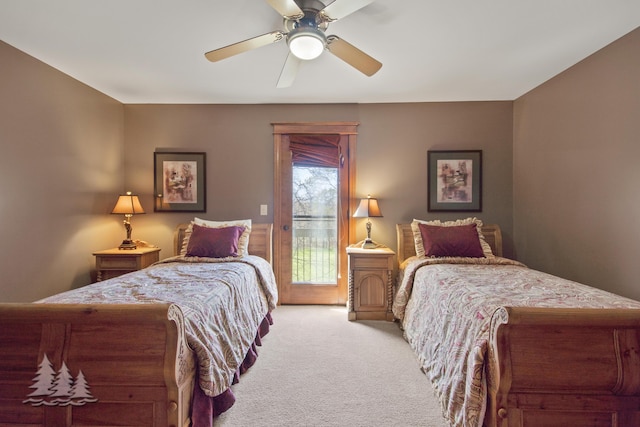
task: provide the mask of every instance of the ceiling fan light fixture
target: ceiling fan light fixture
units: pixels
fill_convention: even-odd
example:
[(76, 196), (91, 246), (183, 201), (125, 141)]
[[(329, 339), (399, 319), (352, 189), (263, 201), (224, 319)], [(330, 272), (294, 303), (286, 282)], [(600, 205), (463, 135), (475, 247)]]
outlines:
[(301, 29), (292, 30), (288, 35), (287, 41), (291, 53), (302, 60), (311, 60), (320, 56), (324, 50), (326, 43), (326, 37), (322, 31), (311, 28), (299, 28)]

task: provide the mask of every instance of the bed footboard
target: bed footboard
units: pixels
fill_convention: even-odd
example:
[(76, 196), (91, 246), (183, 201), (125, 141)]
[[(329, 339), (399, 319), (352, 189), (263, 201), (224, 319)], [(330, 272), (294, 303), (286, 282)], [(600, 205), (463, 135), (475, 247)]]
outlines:
[(194, 358), (186, 343), (182, 313), (178, 307), (168, 304), (138, 304), (134, 305), (0, 304), (0, 421), (0, 425), (40, 426), (45, 425), (65, 426), (78, 425), (88, 426), (143, 425), (185, 427), (189, 425), (190, 405), (194, 382)]
[(622, 309), (555, 309), (506, 307), (497, 311), (492, 319), (487, 369), (488, 401), (485, 422), (486, 427), (567, 426), (640, 426), (640, 310)]

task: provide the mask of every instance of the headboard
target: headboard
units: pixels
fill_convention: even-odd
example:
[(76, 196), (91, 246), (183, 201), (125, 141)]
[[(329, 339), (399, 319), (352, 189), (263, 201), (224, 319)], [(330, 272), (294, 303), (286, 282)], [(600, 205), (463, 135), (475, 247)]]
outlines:
[[(397, 257), (399, 265), (408, 257), (416, 255), (413, 234), (411, 227), (411, 224), (396, 224), (397, 240)], [(502, 238), (501, 231), (498, 225), (492, 224), (484, 224), (481, 230), (486, 241), (490, 246), (495, 256), (503, 256), (502, 245)]]
[[(252, 223), (248, 249), (249, 254), (258, 256), (264, 258), (271, 264), (272, 262), (272, 248), (273, 224), (268, 224)], [(174, 254), (177, 255), (180, 253), (186, 230), (190, 223), (182, 223), (177, 226), (174, 233)]]

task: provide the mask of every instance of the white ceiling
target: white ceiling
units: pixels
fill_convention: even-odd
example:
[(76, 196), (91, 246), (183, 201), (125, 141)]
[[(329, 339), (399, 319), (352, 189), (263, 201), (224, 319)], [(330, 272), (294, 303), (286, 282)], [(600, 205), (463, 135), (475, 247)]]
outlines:
[(513, 100), (627, 33), (640, 26), (640, 0), (379, 0), (330, 25), (326, 33), (339, 36), (382, 62), (383, 68), (372, 77), (367, 77), (326, 51), (319, 59), (303, 64), (292, 87), (277, 90), (276, 83), (287, 54), (287, 43), (283, 41), (214, 63), (207, 61), (203, 55), (207, 51), (282, 28), (282, 18), (263, 0), (0, 0), (0, 39), (123, 103), (202, 103), (225, 104), (283, 103), (367, 103), (494, 100)]

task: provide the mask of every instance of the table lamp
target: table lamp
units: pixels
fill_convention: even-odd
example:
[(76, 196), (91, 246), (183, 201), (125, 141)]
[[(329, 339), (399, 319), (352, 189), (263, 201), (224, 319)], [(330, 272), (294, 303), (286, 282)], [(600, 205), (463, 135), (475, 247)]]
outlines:
[(361, 199), (359, 204), (356, 210), (353, 215), (353, 217), (358, 218), (367, 218), (366, 228), (367, 230), (367, 237), (363, 243), (362, 246), (363, 249), (372, 249), (376, 247), (376, 243), (371, 240), (371, 230), (372, 226), (369, 218), (374, 217), (381, 217), (383, 216), (378, 205), (377, 199), (372, 198), (369, 194), (366, 199)]
[(135, 243), (131, 239), (131, 232), (132, 230), (130, 220), (133, 215), (138, 214), (143, 214), (145, 213), (141, 205), (137, 195), (133, 195), (130, 191), (124, 195), (120, 195), (115, 206), (112, 211), (112, 214), (124, 214), (125, 218), (123, 222), (126, 230), (126, 238), (119, 247), (119, 249), (136, 249), (137, 247)]

